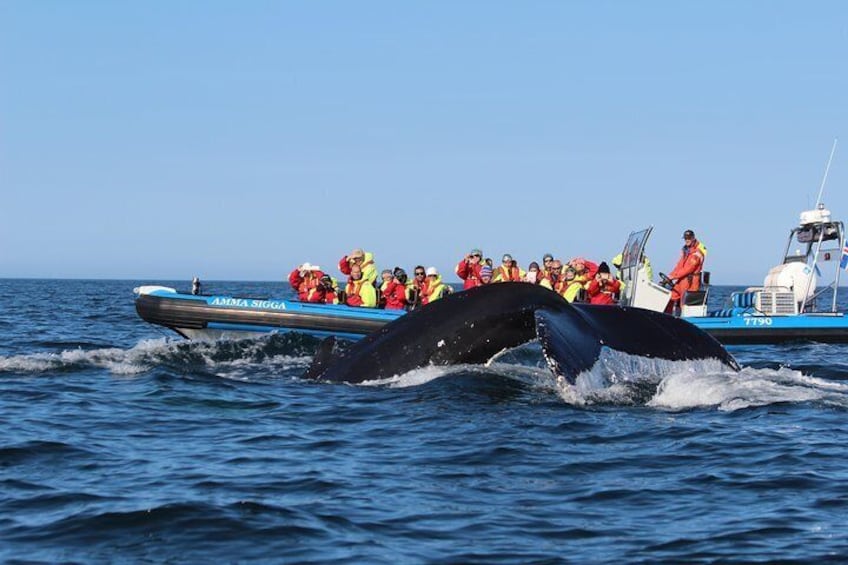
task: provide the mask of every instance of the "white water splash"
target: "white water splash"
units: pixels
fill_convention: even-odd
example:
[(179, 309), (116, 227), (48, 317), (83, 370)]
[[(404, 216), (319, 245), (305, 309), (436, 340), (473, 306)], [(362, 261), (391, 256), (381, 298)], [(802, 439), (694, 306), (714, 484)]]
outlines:
[[(269, 355), (264, 352), (268, 347), (268, 337), (255, 339), (235, 341), (228, 340), (187, 342), (163, 338), (142, 341), (130, 349), (106, 348), (89, 350), (77, 349), (53, 353), (46, 352), (12, 356), (0, 356), (0, 373), (9, 372), (35, 374), (53, 373), (78, 369), (93, 368), (105, 369), (114, 375), (136, 375), (156, 368), (164, 364), (191, 367), (199, 367), (225, 378), (238, 378), (243, 380), (242, 374), (248, 369), (261, 366), (266, 373), (269, 368), (281, 370), (308, 366), (311, 356), (294, 356), (282, 354)], [(222, 359), (222, 352), (229, 357)]]
[[(671, 361), (630, 355), (605, 348), (594, 366), (578, 376), (573, 386), (559, 378), (560, 395), (566, 402), (577, 405), (598, 404), (627, 404), (642, 403), (652, 407), (669, 410), (683, 410), (714, 407), (720, 410), (729, 411), (778, 403), (822, 401), (848, 407), (848, 385), (807, 376), (798, 371), (786, 368), (774, 369), (743, 368), (740, 372), (733, 371), (717, 360)], [(646, 389), (652, 391), (651, 398), (640, 398)]]

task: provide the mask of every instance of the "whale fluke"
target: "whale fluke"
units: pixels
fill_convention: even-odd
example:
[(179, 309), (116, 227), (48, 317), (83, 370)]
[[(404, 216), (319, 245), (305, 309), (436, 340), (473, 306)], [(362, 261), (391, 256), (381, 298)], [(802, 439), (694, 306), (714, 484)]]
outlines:
[(355, 383), (392, 377), (426, 365), (478, 364), (485, 362), (501, 350), (516, 347), (538, 338), (552, 371), (572, 383), (579, 373), (592, 367), (604, 345), (630, 354), (673, 360), (684, 360), (713, 358), (738, 371), (738, 364), (716, 340), (689, 323), (666, 315), (639, 309), (605, 306), (571, 305), (555, 292), (530, 283), (504, 283), (479, 287), (451, 295), (399, 318), (367, 336), (333, 359), (333, 342), (324, 342), (305, 376), (326, 381)]

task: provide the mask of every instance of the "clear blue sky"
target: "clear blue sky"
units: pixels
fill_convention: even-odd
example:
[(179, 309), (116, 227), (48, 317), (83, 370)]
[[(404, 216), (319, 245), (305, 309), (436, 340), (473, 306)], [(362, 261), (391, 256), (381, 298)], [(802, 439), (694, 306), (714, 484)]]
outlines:
[(524, 266), (544, 253), (605, 259), (617, 254), (631, 229), (656, 226), (649, 253), (657, 270), (669, 270), (676, 259), (682, 231), (691, 227), (709, 245), (708, 267), (715, 283), (760, 283), (768, 268), (779, 261), (787, 231), (815, 198), (833, 138), (841, 137), (824, 200), (837, 216), (848, 217), (848, 2), (238, 2), (4, 1), (0, 1), (0, 277), (180, 278), (279, 280), (303, 260), (329, 267), (355, 246), (374, 251), (379, 267), (433, 265), (446, 272), (472, 246), (495, 258), (508, 251)]

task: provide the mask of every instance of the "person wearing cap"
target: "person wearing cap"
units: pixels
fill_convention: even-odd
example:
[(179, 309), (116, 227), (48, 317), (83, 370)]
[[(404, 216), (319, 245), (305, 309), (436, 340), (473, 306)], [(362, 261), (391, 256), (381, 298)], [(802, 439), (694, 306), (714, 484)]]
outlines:
[(337, 286), (337, 281), (330, 276), (331, 275), (324, 274), (321, 278), (314, 294), (315, 299), (309, 301), (322, 304), (339, 304), (339, 292)]
[(350, 273), (347, 284), (345, 288), (345, 302), (348, 306), (374, 308), (377, 306), (377, 299), (376, 290), (373, 283), (364, 279), (362, 268), (357, 264), (353, 264), (350, 269)]
[(421, 302), (423, 306), (441, 298), (450, 292), (449, 287), (443, 283), (439, 274), (436, 268), (431, 266), (426, 269), (426, 283), (424, 288), (421, 293)]
[(544, 271), (541, 270), (537, 262), (533, 261), (528, 265), (528, 269), (523, 280), (529, 283), (546, 287), (552, 290), (552, 286)]
[(705, 258), (705, 248), (703, 252), (700, 244), (692, 230), (686, 229), (683, 234), (684, 243), (679, 260), (673, 270), (669, 273), (668, 278), (672, 285), (670, 300), (666, 308), (666, 313), (673, 313), (679, 307), (681, 299), (685, 292), (699, 290), (701, 275)]
[(290, 274), (288, 278), (290, 284), (295, 292), (297, 292), (299, 300), (303, 302), (318, 302), (319, 298), (316, 292), (319, 282), (324, 275), (320, 268), (316, 265), (311, 265), (308, 261), (295, 268)]
[[(559, 294), (567, 301), (571, 303), (580, 298), (581, 291), (584, 291), (584, 283), (578, 279), (575, 269), (570, 266), (567, 266), (555, 272), (562, 274), (558, 276), (554, 274), (554, 290)], [(560, 262), (555, 260), (555, 264)]]
[(549, 253), (545, 253), (541, 264), (542, 266), (542, 271), (549, 272), (550, 267), (553, 263), (554, 259), (553, 255)]
[(480, 285), (487, 285), (491, 283), (493, 275), (493, 270), (491, 266), (484, 264), (480, 270)]
[(480, 271), (483, 265), (482, 261), (483, 255), (481, 249), (472, 249), (470, 253), (460, 260), (455, 269), (457, 276), (464, 281), (463, 288), (465, 290), (481, 285), (480, 278)]
[(505, 254), (502, 259), (502, 265), (494, 271), (493, 282), (497, 283), (502, 282), (520, 282), (526, 277), (526, 273), (518, 267), (516, 262), (510, 254)]
[(615, 304), (621, 286), (619, 281), (611, 275), (609, 266), (606, 262), (602, 262), (598, 267), (598, 271), (593, 279), (587, 286), (586, 291), (590, 304), (601, 305), (610, 305)]
[(407, 309), (409, 302), (407, 291), (407, 275), (403, 269), (396, 267), (392, 273), (392, 278), (385, 287), (383, 291), (384, 307), (387, 309), (398, 310)]
[(361, 270), (363, 279), (372, 284), (377, 280), (377, 270), (372, 253), (363, 251), (362, 249), (355, 249), (340, 259), (338, 267), (341, 273), (347, 276), (351, 275), (351, 268), (354, 264), (359, 265)]

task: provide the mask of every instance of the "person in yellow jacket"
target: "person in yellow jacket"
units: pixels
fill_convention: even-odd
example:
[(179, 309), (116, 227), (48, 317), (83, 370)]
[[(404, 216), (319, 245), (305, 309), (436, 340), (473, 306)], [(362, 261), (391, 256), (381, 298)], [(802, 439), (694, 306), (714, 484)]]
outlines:
[(376, 290), (372, 282), (365, 280), (361, 269), (357, 263), (351, 266), (348, 282), (345, 288), (345, 303), (349, 306), (373, 308), (377, 306), (377, 301)]
[(526, 272), (522, 270), (518, 267), (517, 263), (510, 254), (505, 254), (502, 259), (502, 265), (496, 269), (495, 269), (492, 281), (493, 283), (504, 282), (522, 282), (526, 277)]
[(339, 262), (339, 270), (345, 275), (350, 276), (352, 265), (358, 265), (362, 272), (362, 278), (372, 284), (376, 281), (378, 273), (374, 260), (373, 254), (369, 252), (365, 252), (361, 249), (354, 249), (351, 253), (341, 258)]
[[(620, 282), (620, 289), (623, 290), (625, 286), (621, 276), (621, 267), (623, 259), (623, 254), (620, 253), (614, 257), (611, 262), (617, 269), (617, 278)], [(648, 257), (644, 255), (642, 257), (643, 266), (647, 279), (652, 281), (653, 277), (652, 267)]]
[(564, 268), (562, 276), (555, 290), (569, 302), (573, 302), (580, 296), (580, 291), (584, 289), (584, 282), (581, 277), (577, 276), (576, 270), (569, 266)]
[(427, 281), (421, 293), (421, 301), (422, 305), (426, 305), (445, 296), (451, 292), (451, 289), (444, 283), (435, 267), (429, 267), (426, 271)]

